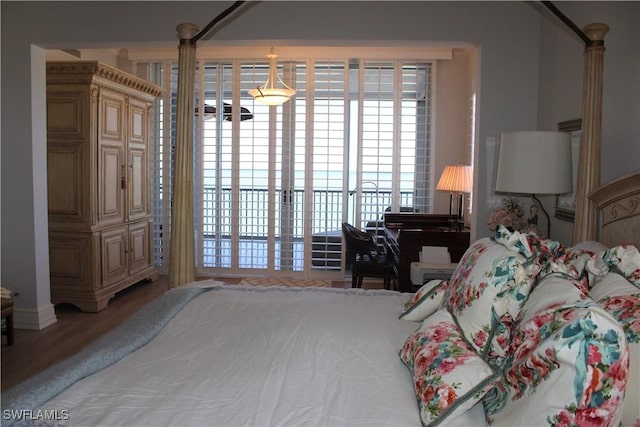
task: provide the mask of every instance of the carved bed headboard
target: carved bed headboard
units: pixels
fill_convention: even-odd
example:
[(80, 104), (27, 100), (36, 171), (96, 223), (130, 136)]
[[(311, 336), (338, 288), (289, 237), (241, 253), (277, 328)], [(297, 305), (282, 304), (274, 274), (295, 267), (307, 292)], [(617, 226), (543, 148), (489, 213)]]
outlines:
[(595, 202), (601, 214), (601, 226), (598, 240), (606, 246), (610, 247), (625, 243), (634, 245), (640, 249), (640, 171), (630, 174), (619, 178), (598, 188), (590, 194), (589, 198)]

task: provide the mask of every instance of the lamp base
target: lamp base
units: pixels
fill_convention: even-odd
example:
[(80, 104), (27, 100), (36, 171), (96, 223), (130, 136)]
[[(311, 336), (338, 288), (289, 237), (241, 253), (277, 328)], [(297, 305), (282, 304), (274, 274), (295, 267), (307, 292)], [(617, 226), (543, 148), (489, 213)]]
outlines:
[(547, 222), (547, 236), (541, 236), (550, 239), (551, 237), (551, 222), (550, 217), (544, 206), (541, 201), (537, 198), (535, 194), (532, 194), (532, 199), (540, 208), (540, 209), (543, 213)]
[(456, 230), (460, 231), (464, 229), (465, 224), (464, 219), (464, 195), (461, 193), (459, 193), (458, 198), (458, 208), (457, 225)]

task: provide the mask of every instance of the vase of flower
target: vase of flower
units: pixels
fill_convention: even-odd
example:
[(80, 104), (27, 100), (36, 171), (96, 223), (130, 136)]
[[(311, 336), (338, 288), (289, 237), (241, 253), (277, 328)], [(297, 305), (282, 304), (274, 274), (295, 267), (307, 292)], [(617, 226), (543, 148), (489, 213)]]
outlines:
[(504, 197), (501, 202), (501, 206), (492, 212), (489, 218), (488, 223), (489, 229), (494, 232), (501, 224), (510, 231), (519, 231), (524, 232), (528, 231), (529, 226), (529, 222), (525, 216), (525, 211), (523, 206), (519, 199), (511, 197)]

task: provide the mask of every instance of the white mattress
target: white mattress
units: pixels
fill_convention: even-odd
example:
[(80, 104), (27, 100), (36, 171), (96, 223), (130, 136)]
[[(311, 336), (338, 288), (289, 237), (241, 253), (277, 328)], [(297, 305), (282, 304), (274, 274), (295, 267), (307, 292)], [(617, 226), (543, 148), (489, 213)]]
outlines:
[[(78, 382), (47, 403), (42, 409), (67, 410), (70, 418), (64, 423), (70, 426), (308, 426), (418, 426), (420, 422), (410, 374), (398, 357), (398, 350), (417, 324), (398, 319), (398, 314), (408, 295), (394, 292), (311, 288), (260, 288), (229, 285), (205, 293), (191, 301), (150, 343), (111, 366)], [(476, 412), (469, 420), (457, 420), (456, 425), (476, 425), (483, 422), (482, 412)]]

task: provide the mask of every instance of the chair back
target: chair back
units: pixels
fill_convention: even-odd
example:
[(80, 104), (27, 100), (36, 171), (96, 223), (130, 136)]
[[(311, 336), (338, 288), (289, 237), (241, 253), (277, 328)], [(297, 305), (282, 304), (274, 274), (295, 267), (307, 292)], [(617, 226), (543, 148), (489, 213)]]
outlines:
[(347, 223), (343, 223), (342, 228), (346, 243), (347, 261), (347, 266), (351, 265), (352, 277), (352, 287), (357, 288), (361, 288), (364, 277), (374, 277), (384, 279), (384, 289), (390, 289), (392, 280), (397, 278), (397, 269), (387, 253), (379, 251), (372, 234), (363, 231)]
[(376, 247), (373, 237), (370, 233), (367, 233), (346, 222), (342, 224), (342, 229), (345, 239), (348, 253), (354, 258), (358, 255), (366, 255), (371, 256), (371, 253)]

